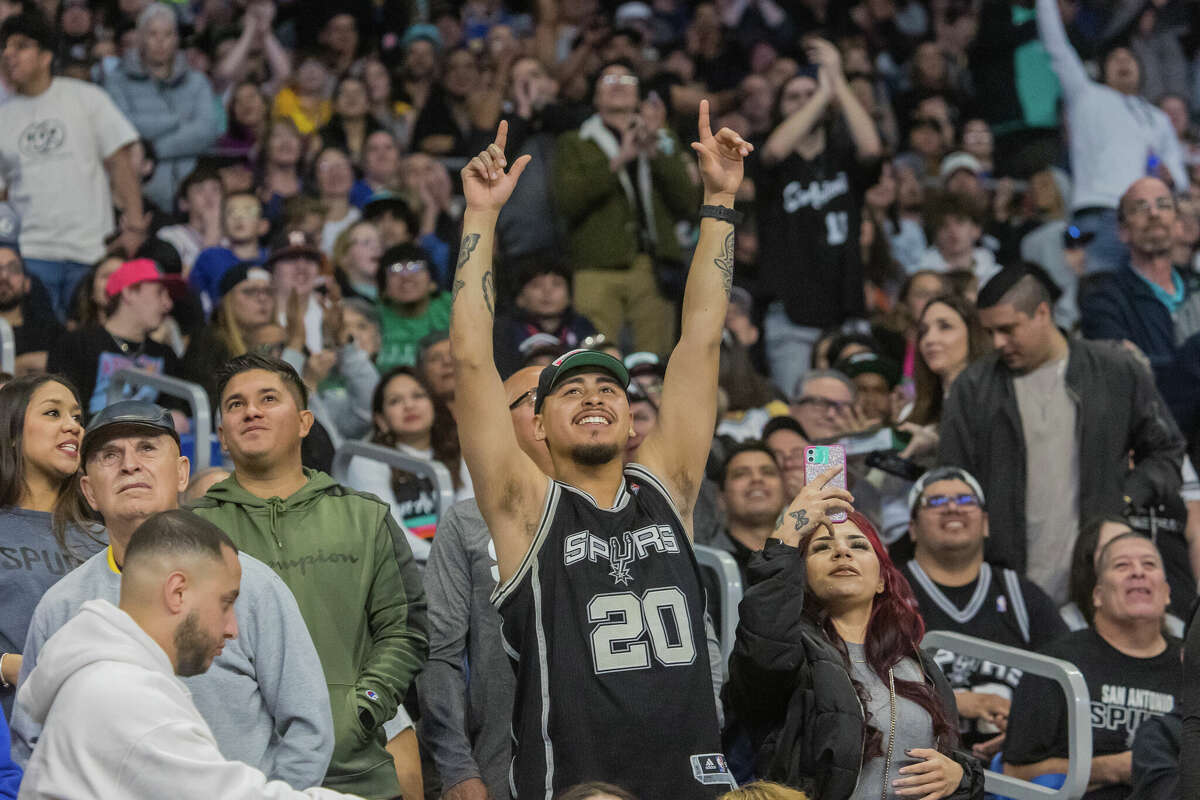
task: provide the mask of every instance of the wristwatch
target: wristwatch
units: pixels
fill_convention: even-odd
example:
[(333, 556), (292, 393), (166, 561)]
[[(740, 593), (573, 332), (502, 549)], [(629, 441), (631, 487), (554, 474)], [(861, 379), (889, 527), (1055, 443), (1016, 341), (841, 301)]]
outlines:
[(744, 215), (730, 207), (718, 205), (701, 205), (699, 216), (702, 219), (707, 217), (730, 223), (736, 225), (742, 221)]

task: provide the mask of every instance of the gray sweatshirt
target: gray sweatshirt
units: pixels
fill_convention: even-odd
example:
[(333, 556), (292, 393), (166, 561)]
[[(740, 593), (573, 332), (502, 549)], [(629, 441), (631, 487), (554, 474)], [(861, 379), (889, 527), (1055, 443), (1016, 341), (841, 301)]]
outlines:
[[(443, 792), (466, 779), (481, 778), (495, 800), (510, 800), (508, 775), (511, 756), (511, 715), (515, 694), (515, 675), (500, 634), (502, 619), (489, 600), (499, 576), (494, 544), (474, 498), (455, 503), (439, 521), (424, 575), (429, 614), (430, 659), (416, 681), (421, 711), (420, 736), (438, 768)], [(719, 698), (723, 672), (719, 644), (714, 627), (706, 615), (706, 635), (718, 717), (723, 716)]]
[[(36, 606), (48, 589), (94, 554), (104, 548), (103, 537), (96, 541), (74, 528), (68, 529), (66, 553), (61, 549), (52, 531), (51, 513), (9, 507), (0, 510), (0, 653), (21, 653), (29, 625)], [(11, 720), (15, 695), (14, 689), (0, 689), (0, 705)]]
[[(241, 591), (235, 605), (239, 632), (205, 674), (183, 679), (198, 710), (214, 734), (223, 757), (256, 767), (268, 776), (300, 789), (321, 785), (334, 748), (333, 723), (321, 663), (293, 595), (274, 571), (249, 555), (239, 554), (242, 570)], [(36, 665), (41, 648), (88, 600), (102, 599), (114, 604), (119, 603), (120, 577), (106, 548), (51, 588), (37, 606), (30, 624), (19, 681), (23, 682)], [(41, 729), (19, 705), (12, 720), (13, 758), (22, 764), (27, 762)]]

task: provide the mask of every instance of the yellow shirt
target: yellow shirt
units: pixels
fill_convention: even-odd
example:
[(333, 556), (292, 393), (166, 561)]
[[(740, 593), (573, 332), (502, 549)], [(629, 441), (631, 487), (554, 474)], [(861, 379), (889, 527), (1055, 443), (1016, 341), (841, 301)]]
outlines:
[(276, 96), (273, 106), (272, 114), (276, 117), (288, 117), (295, 123), (301, 134), (306, 136), (323, 126), (330, 120), (332, 112), (332, 103), (328, 100), (322, 100), (318, 107), (318, 112), (315, 119), (309, 116), (300, 104), (299, 97), (291, 87), (285, 87)]

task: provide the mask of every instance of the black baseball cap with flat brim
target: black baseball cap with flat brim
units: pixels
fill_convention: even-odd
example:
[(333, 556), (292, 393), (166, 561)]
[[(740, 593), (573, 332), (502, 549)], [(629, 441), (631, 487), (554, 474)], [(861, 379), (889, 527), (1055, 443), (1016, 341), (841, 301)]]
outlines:
[(180, 441), (171, 413), (157, 404), (136, 400), (126, 400), (112, 404), (101, 410), (86, 427), (80, 450), (80, 464), (85, 468), (89, 457), (96, 448), (115, 438), (134, 435), (170, 435), (179, 446)]
[(563, 354), (544, 368), (540, 376), (536, 393), (534, 409), (535, 413), (541, 413), (544, 399), (560, 384), (568, 377), (583, 372), (599, 372), (609, 375), (624, 389), (630, 384), (630, 374), (620, 360), (604, 352), (584, 349), (576, 349)]

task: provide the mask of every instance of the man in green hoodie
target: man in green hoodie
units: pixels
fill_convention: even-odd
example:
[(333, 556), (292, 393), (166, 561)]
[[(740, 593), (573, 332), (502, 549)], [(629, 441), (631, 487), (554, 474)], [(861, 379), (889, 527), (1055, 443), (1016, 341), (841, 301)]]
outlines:
[(405, 537), (391, 517), (387, 505), (374, 497), (342, 487), (322, 472), (302, 468), (300, 448), (313, 423), (304, 386), (296, 372), (283, 361), (251, 353), (226, 362), (216, 375), (221, 419), (218, 433), (235, 466), (234, 475), (212, 487), (193, 507), (194, 512), (220, 526), (241, 549), (271, 566), (292, 590), (319, 654), (329, 691), (335, 731), (335, 748), (324, 786), (370, 798), (392, 798), (401, 795), (394, 765), (386, 746), (384, 723), (391, 719), (428, 654), (424, 588)]

